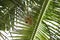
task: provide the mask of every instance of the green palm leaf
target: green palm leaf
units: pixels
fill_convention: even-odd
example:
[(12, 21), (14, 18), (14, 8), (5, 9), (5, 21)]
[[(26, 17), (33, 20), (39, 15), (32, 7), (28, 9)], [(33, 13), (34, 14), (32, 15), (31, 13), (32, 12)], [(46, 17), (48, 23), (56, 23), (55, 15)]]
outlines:
[(59, 4), (60, 6), (60, 1), (58, 0), (0, 0), (1, 4), (0, 5), (0, 31), (1, 29), (0, 34), (1, 39), (0, 40), (59, 40), (60, 38), (59, 39), (60, 35), (59, 32), (60, 32), (59, 28), (60, 29), (59, 25), (60, 23), (60, 21), (59, 23), (60, 17), (59, 18), (60, 13), (59, 15), (60, 11), (59, 13), (60, 8)]
[[(42, 28), (43, 26), (41, 27), (41, 25), (39, 27), (41, 27), (40, 29), (38, 28), (37, 33), (36, 33), (36, 37), (38, 37), (39, 40), (41, 39), (41, 40), (47, 40), (47, 39), (50, 39), (50, 40), (60, 40), (60, 34), (59, 34), (60, 32), (59, 29), (60, 29), (59, 24), (60, 24), (59, 20), (60, 21), (60, 16), (59, 16), (60, 14), (59, 13), (60, 13), (59, 10), (60, 9), (60, 6), (59, 6), (60, 5), (60, 1), (59, 0), (52, 0), (46, 12), (45, 16), (43, 17), (43, 20), (42, 23), (44, 23), (46, 26), (45, 26), (45, 29), (44, 28)], [(44, 34), (43, 38), (45, 38), (45, 39), (41, 39), (41, 38), (39, 38), (42, 35), (38, 36), (39, 33), (38, 32), (39, 32), (38, 30), (42, 30), (43, 29), (44, 31), (43, 32), (45, 31), (46, 28), (48, 28), (49, 31), (46, 31), (45, 34), (43, 33), (42, 34)], [(48, 34), (46, 32), (51, 33), (49, 34), (50, 35), (50, 37), (46, 35), (45, 34)], [(46, 38), (44, 36), (47, 36)], [(41, 31), (40, 31), (41, 32)]]

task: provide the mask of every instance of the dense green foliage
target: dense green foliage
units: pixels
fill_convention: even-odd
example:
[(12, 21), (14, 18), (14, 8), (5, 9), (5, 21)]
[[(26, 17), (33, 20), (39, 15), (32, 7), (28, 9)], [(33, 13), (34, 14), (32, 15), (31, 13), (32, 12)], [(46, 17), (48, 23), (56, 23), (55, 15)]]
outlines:
[(0, 40), (60, 40), (60, 15), (59, 17), (60, 13), (60, 0), (0, 0)]

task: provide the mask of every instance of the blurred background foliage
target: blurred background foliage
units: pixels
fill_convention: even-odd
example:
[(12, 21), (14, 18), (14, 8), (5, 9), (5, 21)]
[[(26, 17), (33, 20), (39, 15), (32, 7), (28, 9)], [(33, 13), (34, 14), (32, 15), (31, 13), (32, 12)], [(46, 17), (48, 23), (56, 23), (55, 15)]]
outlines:
[(60, 0), (0, 0), (0, 40), (60, 40), (60, 15), (59, 17), (60, 13)]

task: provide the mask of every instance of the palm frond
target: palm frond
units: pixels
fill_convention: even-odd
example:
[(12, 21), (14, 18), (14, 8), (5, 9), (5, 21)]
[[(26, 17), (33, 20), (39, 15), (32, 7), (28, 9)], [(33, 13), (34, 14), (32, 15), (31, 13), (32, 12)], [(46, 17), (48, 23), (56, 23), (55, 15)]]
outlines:
[[(58, 0), (0, 0), (1, 4), (0, 5), (0, 31), (1, 29), (0, 34), (1, 40), (3, 39), (3, 40), (7, 39), (5, 40), (34, 40), (32, 39), (37, 40), (50, 40), (48, 39), (53, 40), (59, 40), (60, 38), (60, 32), (59, 34), (60, 30), (59, 31), (60, 27), (60, 24), (59, 26), (60, 22), (59, 23), (60, 19), (59, 14), (60, 16), (59, 12), (60, 14), (59, 10), (60, 12), (60, 1)], [(7, 35), (5, 35), (1, 32), (3, 32)]]

